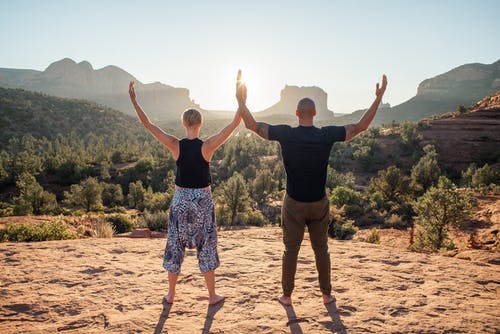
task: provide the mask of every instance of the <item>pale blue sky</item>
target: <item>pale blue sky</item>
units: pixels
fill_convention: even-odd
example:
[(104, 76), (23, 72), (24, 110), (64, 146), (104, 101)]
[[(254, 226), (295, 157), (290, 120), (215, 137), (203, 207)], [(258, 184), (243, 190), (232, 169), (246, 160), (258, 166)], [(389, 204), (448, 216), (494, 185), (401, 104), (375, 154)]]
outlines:
[(88, 60), (96, 69), (112, 64), (123, 68), (143, 82), (160, 81), (170, 85), (189, 88), (193, 99), (207, 109), (234, 109), (234, 78), (237, 68), (242, 68), (248, 79), (249, 105), (255, 112), (276, 103), (283, 85), (316, 85), (328, 92), (330, 109), (344, 113), (368, 106), (372, 102), (375, 83), (384, 72), (390, 81), (385, 101), (395, 105), (415, 95), (417, 86), (423, 80), (465, 63), (492, 63), (500, 58), (500, 0), (442, 1), (318, 1), (205, 1), (47, 1), (1, 0), (0, 5), (0, 67), (44, 69), (52, 62), (68, 56), (76, 61)]

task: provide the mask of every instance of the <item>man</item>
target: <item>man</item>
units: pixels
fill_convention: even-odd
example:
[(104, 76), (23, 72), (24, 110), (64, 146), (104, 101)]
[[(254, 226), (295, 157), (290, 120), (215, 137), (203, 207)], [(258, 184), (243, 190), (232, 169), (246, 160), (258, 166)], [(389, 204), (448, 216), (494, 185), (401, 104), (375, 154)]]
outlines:
[(383, 75), (381, 87), (376, 83), (376, 97), (374, 102), (357, 123), (343, 126), (329, 126), (317, 129), (313, 124), (313, 120), (316, 113), (314, 102), (309, 98), (305, 98), (299, 101), (296, 112), (299, 123), (299, 127), (291, 127), (287, 125), (279, 125), (275, 126), (260, 122), (256, 122), (246, 106), (247, 88), (241, 80), (241, 70), (237, 78), (237, 97), (239, 108), (246, 127), (265, 139), (278, 141), (281, 147), (281, 151), (287, 179), (286, 192), (281, 212), (282, 218), (283, 240), (285, 248), (282, 264), (282, 284), (283, 294), (279, 298), (279, 302), (285, 305), (292, 305), (291, 295), (293, 290), (296, 270), (298, 253), (303, 239), (305, 227), (307, 225), (315, 257), (319, 283), (325, 305), (332, 302), (334, 298), (331, 294), (331, 267), (328, 249), (329, 204), (326, 194), (325, 187), (328, 161), (333, 142), (350, 140), (360, 133), (366, 130), (373, 119), (382, 100), (387, 84), (387, 76)]

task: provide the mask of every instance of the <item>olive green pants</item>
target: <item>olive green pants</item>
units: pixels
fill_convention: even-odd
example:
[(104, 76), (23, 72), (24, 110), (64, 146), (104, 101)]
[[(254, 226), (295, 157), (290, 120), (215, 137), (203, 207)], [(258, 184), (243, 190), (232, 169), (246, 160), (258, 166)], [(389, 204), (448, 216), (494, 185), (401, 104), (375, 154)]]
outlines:
[(290, 296), (294, 288), (295, 272), (296, 274), (298, 254), (304, 235), (306, 225), (308, 228), (311, 244), (315, 254), (316, 265), (321, 292), (326, 295), (331, 294), (331, 279), (330, 273), (331, 269), (330, 256), (328, 250), (328, 234), (327, 234), (329, 223), (329, 203), (326, 197), (319, 201), (315, 202), (300, 202), (293, 199), (289, 196), (285, 195), (281, 213), (282, 218), (283, 240), (285, 248), (282, 264), (282, 286), (284, 296)]

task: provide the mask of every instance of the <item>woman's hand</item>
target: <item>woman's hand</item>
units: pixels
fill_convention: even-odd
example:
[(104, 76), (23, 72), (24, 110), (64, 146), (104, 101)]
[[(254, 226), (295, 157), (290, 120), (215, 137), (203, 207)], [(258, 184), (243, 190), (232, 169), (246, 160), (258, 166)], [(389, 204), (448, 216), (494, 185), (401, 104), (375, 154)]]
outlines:
[(236, 90), (236, 96), (238, 103), (239, 106), (243, 106), (246, 104), (247, 94), (247, 88), (245, 84), (241, 79), (241, 70), (239, 70), (237, 75)]

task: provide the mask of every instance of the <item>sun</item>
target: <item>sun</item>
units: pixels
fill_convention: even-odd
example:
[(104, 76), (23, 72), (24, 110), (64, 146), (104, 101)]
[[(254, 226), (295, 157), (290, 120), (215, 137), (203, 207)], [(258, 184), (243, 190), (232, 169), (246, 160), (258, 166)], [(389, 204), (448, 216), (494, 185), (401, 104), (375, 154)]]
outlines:
[(254, 107), (259, 106), (259, 99), (262, 81), (261, 82), (262, 78), (259, 74), (256, 67), (244, 64), (231, 66), (225, 76), (225, 81), (231, 88), (230, 93), (228, 90), (228, 95), (230, 95), (232, 101), (234, 98), (236, 81), (238, 70), (242, 70), (242, 80), (246, 85), (249, 91), (249, 95), (247, 100), (247, 104), (250, 110), (255, 111)]

